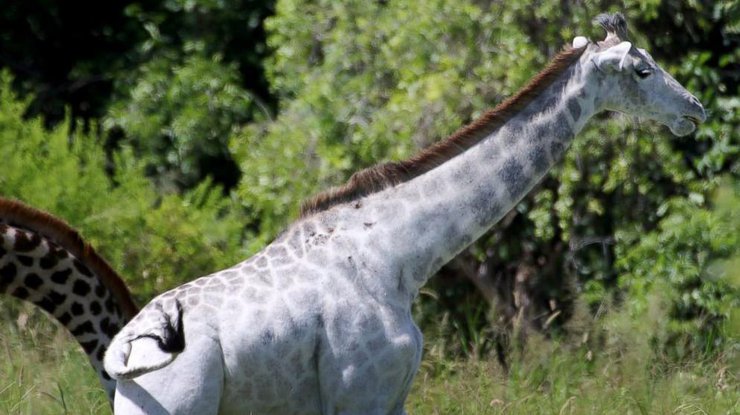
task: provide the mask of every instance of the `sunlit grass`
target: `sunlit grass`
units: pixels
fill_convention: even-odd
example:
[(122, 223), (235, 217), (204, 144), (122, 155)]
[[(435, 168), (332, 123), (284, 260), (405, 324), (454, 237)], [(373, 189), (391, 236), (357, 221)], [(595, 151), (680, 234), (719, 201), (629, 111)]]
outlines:
[(46, 315), (30, 306), (19, 306), (16, 301), (5, 297), (0, 300), (0, 307), (5, 309), (21, 307), (20, 318), (9, 318), (10, 314), (1, 314), (0, 321), (0, 414), (26, 414), (30, 415), (59, 414), (103, 414), (110, 413), (109, 403), (84, 353), (71, 336), (64, 329), (50, 321)]
[(491, 360), (477, 361), (470, 360), (455, 362), (426, 360), (416, 379), (406, 407), (410, 415), (423, 414), (731, 414), (740, 413), (740, 395), (734, 375), (729, 371), (727, 357), (715, 360), (670, 367), (659, 370), (645, 362), (593, 357), (591, 361), (581, 352), (561, 349), (555, 345), (539, 348), (537, 356), (524, 357), (522, 362), (515, 363), (509, 374), (505, 374), (499, 365)]

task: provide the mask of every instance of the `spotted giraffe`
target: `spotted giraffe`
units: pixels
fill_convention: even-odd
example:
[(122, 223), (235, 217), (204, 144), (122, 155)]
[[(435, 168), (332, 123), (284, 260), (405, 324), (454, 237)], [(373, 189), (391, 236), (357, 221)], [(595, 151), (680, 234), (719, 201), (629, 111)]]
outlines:
[(409, 160), (385, 164), (356, 173), (346, 185), (321, 195), (306, 204), (303, 215), (275, 241), (251, 259), (158, 296), (116, 335), (105, 356), (105, 368), (118, 380), (114, 409), (121, 414), (404, 414), (403, 406), (421, 359), (422, 337), (411, 316), (411, 304), (422, 286), (439, 268), (491, 228), (505, 213), (515, 206), (561, 157), (588, 120), (601, 111), (614, 110), (659, 121), (677, 135), (690, 134), (706, 117), (700, 102), (657, 65), (646, 51), (636, 48), (627, 39), (626, 22), (621, 14), (599, 16), (598, 23), (607, 30), (607, 38), (596, 43), (579, 36), (524, 88), (468, 126)]
[(138, 311), (123, 281), (78, 233), (61, 220), (17, 201), (0, 198), (0, 292), (32, 303), (44, 310), (69, 330), (88, 356), (112, 404), (117, 381), (110, 377), (103, 367), (103, 357), (113, 337)]

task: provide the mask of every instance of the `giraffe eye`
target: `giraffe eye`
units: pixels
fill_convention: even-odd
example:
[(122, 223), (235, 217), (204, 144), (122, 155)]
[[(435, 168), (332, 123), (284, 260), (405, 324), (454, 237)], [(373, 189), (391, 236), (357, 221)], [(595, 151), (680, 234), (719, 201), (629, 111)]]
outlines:
[(636, 74), (639, 78), (644, 79), (648, 77), (652, 74), (652, 71), (650, 69), (646, 68), (636, 68), (635, 71)]

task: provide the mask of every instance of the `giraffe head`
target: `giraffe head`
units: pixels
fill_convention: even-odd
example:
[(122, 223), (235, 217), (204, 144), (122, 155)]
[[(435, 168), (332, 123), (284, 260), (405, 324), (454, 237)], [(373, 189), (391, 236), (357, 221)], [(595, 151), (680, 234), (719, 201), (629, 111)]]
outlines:
[(693, 132), (698, 124), (706, 119), (704, 108), (698, 100), (655, 62), (647, 51), (635, 47), (627, 38), (626, 22), (623, 16), (619, 13), (612, 15), (602, 14), (594, 20), (606, 30), (607, 36), (602, 42), (589, 43), (587, 39), (579, 36), (573, 40), (573, 47), (587, 47), (582, 59), (587, 74), (599, 88), (600, 92), (597, 105), (602, 109), (617, 111), (657, 121), (669, 127), (674, 135), (683, 136)]

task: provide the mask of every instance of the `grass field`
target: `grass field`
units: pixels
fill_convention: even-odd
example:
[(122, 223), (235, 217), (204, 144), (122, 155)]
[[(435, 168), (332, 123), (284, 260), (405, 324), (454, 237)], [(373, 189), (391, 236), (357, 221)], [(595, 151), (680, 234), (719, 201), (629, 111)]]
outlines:
[[(427, 343), (423, 363), (406, 406), (408, 414), (735, 414), (740, 413), (740, 392), (736, 378), (738, 371), (737, 354), (731, 350), (714, 358), (680, 364), (662, 362), (640, 341), (629, 336), (639, 336), (639, 332), (626, 329), (620, 339), (608, 341), (600, 350), (590, 350), (586, 343), (576, 346), (531, 338), (506, 375), (494, 359), (449, 360), (431, 338)], [(108, 403), (84, 354), (67, 333), (46, 319), (42, 313), (30, 313), (30, 319), (19, 322), (7, 314), (0, 317), (0, 414), (110, 414)]]

